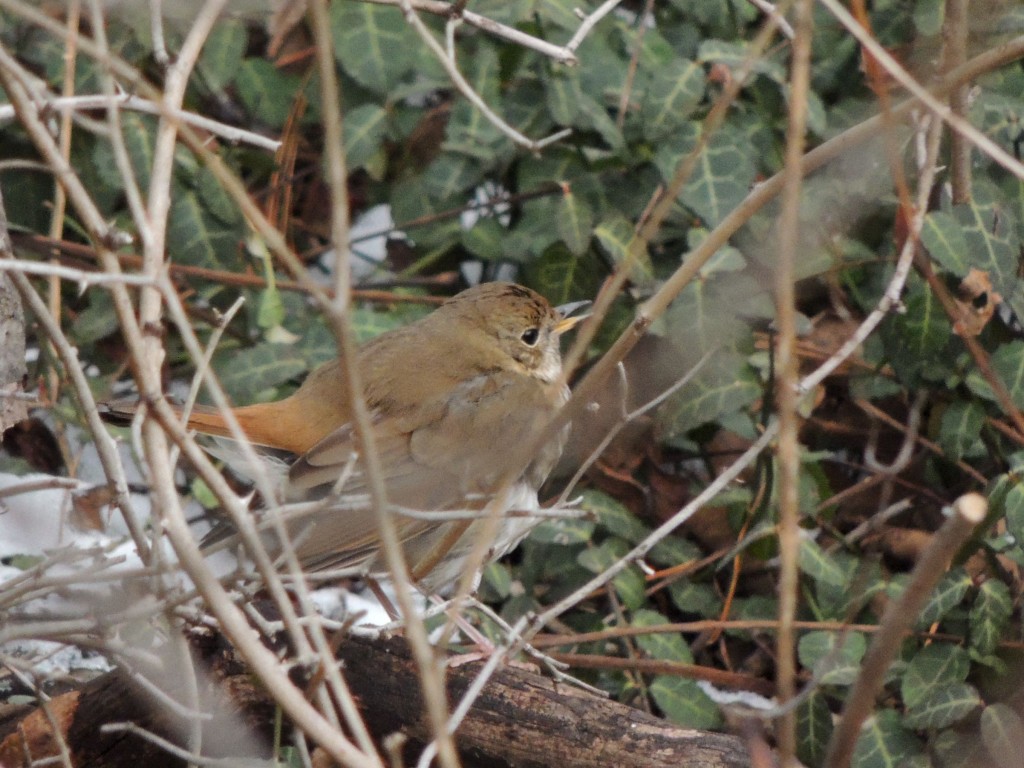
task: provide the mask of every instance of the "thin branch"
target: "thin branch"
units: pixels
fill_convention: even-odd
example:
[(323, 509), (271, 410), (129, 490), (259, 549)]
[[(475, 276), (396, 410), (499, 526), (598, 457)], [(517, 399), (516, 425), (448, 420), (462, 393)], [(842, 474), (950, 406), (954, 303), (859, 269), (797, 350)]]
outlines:
[(861, 726), (874, 707), (874, 700), (885, 680), (885, 673), (898, 650), (904, 636), (918, 616), (927, 599), (959, 548), (986, 517), (988, 506), (985, 497), (972, 493), (960, 497), (953, 503), (951, 515), (935, 535), (910, 575), (909, 581), (899, 599), (890, 602), (882, 619), (880, 628), (861, 664), (856, 683), (848, 695), (841, 717), (833, 734), (824, 764), (836, 768), (846, 768), (849, 764)]
[(794, 30), (776, 6), (767, 0), (747, 0), (763, 13), (773, 20), (773, 21), (784, 36), (792, 40), (795, 36)]
[[(275, 152), (280, 148), (281, 142), (245, 129), (237, 128), (185, 110), (172, 110), (173, 117), (181, 122), (221, 137), (231, 143), (246, 143), (269, 152)], [(104, 95), (80, 95), (76, 96), (48, 96), (44, 102), (47, 108), (64, 116), (80, 111), (112, 108), (111, 97)], [(122, 92), (113, 97), (117, 107), (131, 111), (155, 115), (164, 114), (161, 106), (133, 94)], [(0, 123), (8, 121), (15, 117), (14, 108), (10, 105), (0, 105)]]
[[(965, 63), (967, 52), (967, 40), (969, 32), (968, 12), (969, 0), (946, 0), (942, 32), (943, 41), (942, 70), (946, 72)], [(955, 131), (951, 137), (950, 156), (950, 177), (952, 189), (952, 202), (956, 204), (967, 203), (971, 198), (971, 147), (965, 136)], [(970, 86), (965, 84), (953, 90), (950, 96), (950, 108), (957, 117), (965, 119), (967, 115)]]
[[(486, 32), (509, 41), (517, 45), (534, 50), (558, 62), (573, 66), (577, 61), (573, 52), (562, 46), (558, 46), (525, 33), (517, 29), (495, 21), (469, 10), (462, 9), (459, 15), (465, 22)], [(427, 12), (447, 19), (452, 17), (453, 4), (442, 0), (412, 0), (411, 5), (414, 10)], [(363, 0), (375, 4), (402, 7), (406, 0)]]
[[(403, 11), (406, 19), (444, 68), (456, 89), (472, 104), (476, 107), (487, 120), (516, 144), (529, 150), (535, 152), (571, 134), (571, 128), (559, 131), (541, 140), (532, 140), (519, 132), (497, 115), (475, 91), (459, 70), (453, 56), (448, 54), (419, 17), (411, 0), (400, 0), (399, 4)], [(454, 23), (458, 20), (449, 20), (449, 30)]]
[[(574, 54), (594, 26), (617, 6), (623, 1), (621, 0), (606, 0), (597, 9), (588, 15), (584, 16), (579, 28), (564, 48)], [(577, 14), (582, 12), (577, 8)]]
[(0, 264), (0, 272), (16, 272), (20, 273), (54, 277), (77, 283), (82, 291), (93, 285), (118, 284), (138, 286), (150, 286), (155, 285), (153, 279), (146, 275), (124, 274), (110, 274), (103, 272), (87, 271), (65, 267), (49, 262), (33, 262), (21, 260), (2, 260)]
[[(778, 534), (780, 563), (778, 588), (780, 629), (776, 641), (776, 682), (780, 706), (785, 708), (796, 695), (796, 641), (793, 629), (799, 598), (799, 551), (800, 543), (799, 482), (800, 462), (798, 397), (799, 363), (796, 351), (796, 315), (795, 270), (800, 231), (800, 209), (803, 178), (801, 160), (804, 153), (810, 78), (810, 61), (813, 27), (812, 0), (798, 0), (795, 5), (797, 33), (793, 45), (782, 201), (778, 227), (778, 250), (774, 273), (774, 293), (778, 333), (775, 380), (779, 431), (777, 450), (779, 496), (778, 500), (779, 516)], [(796, 720), (794, 711), (787, 711), (778, 718), (775, 731), (782, 765), (790, 765), (796, 761)]]

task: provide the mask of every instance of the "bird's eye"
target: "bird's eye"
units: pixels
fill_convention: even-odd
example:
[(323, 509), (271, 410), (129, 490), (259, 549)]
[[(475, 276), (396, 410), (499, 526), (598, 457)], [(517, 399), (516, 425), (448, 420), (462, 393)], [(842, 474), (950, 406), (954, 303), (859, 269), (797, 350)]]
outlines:
[(523, 332), (521, 336), (522, 341), (529, 346), (534, 346), (537, 342), (539, 338), (539, 329), (535, 328), (530, 328)]

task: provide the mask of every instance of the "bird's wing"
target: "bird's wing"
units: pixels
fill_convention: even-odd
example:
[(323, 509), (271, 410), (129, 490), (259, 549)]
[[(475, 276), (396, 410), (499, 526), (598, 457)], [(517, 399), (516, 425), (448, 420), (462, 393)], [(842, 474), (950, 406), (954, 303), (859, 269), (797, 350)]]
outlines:
[[(408, 415), (374, 416), (373, 428), (381, 473), (389, 504), (421, 511), (479, 508), (507, 470), (500, 459), (530, 436), (554, 410), (536, 382), (515, 373), (488, 372), (461, 385), (442, 402), (420, 405), (414, 423)], [(316, 515), (309, 530), (301, 537), (297, 550), (301, 561), (312, 569), (354, 566), (370, 558), (378, 549), (377, 520), (367, 498), (368, 490), (361, 460), (353, 459), (357, 443), (352, 427), (347, 425), (328, 436), (294, 463), (289, 473), (288, 495), (292, 500), (322, 498), (340, 489), (339, 503)], [(438, 522), (398, 515), (397, 520), (400, 536), (410, 552), (409, 542), (439, 529)], [(346, 471), (349, 475), (341, 489), (332, 488)], [(352, 503), (354, 497), (362, 497), (364, 504)]]

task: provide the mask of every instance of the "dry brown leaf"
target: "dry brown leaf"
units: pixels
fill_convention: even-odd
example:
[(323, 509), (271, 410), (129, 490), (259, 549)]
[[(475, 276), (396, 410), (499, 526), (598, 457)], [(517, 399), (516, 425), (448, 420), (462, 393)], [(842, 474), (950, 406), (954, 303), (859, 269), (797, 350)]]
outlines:
[(987, 271), (972, 268), (959, 285), (954, 299), (959, 312), (959, 317), (954, 324), (953, 330), (956, 335), (963, 337), (973, 337), (978, 336), (991, 319), (997, 306), (1002, 300), (1001, 295), (993, 290), (991, 280)]

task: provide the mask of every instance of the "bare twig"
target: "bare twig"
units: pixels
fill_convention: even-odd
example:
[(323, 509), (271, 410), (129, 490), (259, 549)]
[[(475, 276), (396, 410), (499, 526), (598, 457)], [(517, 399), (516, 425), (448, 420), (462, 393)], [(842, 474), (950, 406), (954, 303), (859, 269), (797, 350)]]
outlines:
[(793, 28), (775, 5), (767, 0), (747, 0), (753, 5), (770, 18), (772, 18), (774, 22), (784, 36), (792, 40), (796, 36)]
[[(163, 114), (161, 106), (149, 100), (125, 92), (121, 92), (112, 97), (105, 95), (52, 96), (46, 99), (45, 104), (47, 108), (59, 113), (63, 116), (69, 116), (76, 111), (110, 109), (112, 98), (121, 109), (155, 115)], [(174, 111), (174, 117), (181, 122), (218, 136), (232, 143), (245, 143), (275, 153), (280, 147), (281, 142), (244, 129), (239, 128), (184, 110)], [(15, 117), (14, 109), (9, 105), (0, 105), (0, 122), (5, 122)]]
[[(778, 338), (776, 352), (776, 393), (779, 424), (778, 457), (779, 513), (778, 537), (780, 558), (779, 581), (779, 612), (780, 630), (776, 639), (776, 682), (780, 706), (785, 707), (796, 696), (796, 640), (793, 628), (799, 597), (799, 550), (801, 533), (799, 522), (799, 478), (800, 464), (798, 396), (799, 364), (796, 348), (795, 269), (800, 230), (800, 208), (803, 177), (800, 161), (804, 153), (810, 75), (810, 59), (813, 25), (811, 0), (799, 0), (795, 3), (796, 31), (793, 46), (782, 202), (778, 231), (778, 250), (774, 286)], [(788, 765), (796, 761), (796, 720), (794, 711), (787, 711), (778, 718), (775, 731), (782, 764)]]
[[(622, 0), (605, 0), (595, 11), (583, 17), (582, 23), (565, 47), (570, 52), (575, 53), (576, 50), (596, 24), (622, 2)], [(579, 8), (576, 13), (580, 13)]]
[[(539, 140), (530, 139), (512, 127), (493, 111), (472, 87), (459, 70), (454, 59), (454, 51), (448, 54), (419, 17), (411, 0), (399, 0), (407, 21), (442, 65), (458, 91), (493, 125), (516, 144), (535, 152), (569, 135), (572, 130), (566, 129)], [(453, 26), (458, 23), (458, 19), (450, 19), (448, 23), (448, 35), (452, 34)]]
[[(532, 49), (560, 63), (571, 65), (576, 63), (576, 58), (573, 52), (562, 46), (558, 46), (527, 34), (515, 28), (500, 23), (467, 9), (462, 9), (459, 15), (467, 24), (526, 48)], [(442, 0), (412, 0), (411, 5), (414, 10), (427, 12), (448, 19), (452, 18), (453, 4)], [(375, 4), (402, 7), (405, 0), (364, 0)]]
[(904, 635), (916, 619), (929, 595), (946, 569), (951, 558), (987, 515), (987, 502), (981, 495), (972, 493), (960, 497), (954, 502), (951, 515), (935, 535), (912, 572), (906, 587), (899, 599), (890, 602), (882, 619), (881, 626), (861, 664), (856, 683), (847, 698), (841, 718), (833, 734), (824, 764), (836, 768), (846, 768), (849, 764), (855, 743), (862, 724), (873, 708), (875, 697), (883, 685), (886, 671), (899, 648)]
[[(963, 64), (966, 59), (969, 25), (967, 13), (969, 4), (967, 0), (946, 0), (942, 31), (943, 41), (942, 70), (947, 72)], [(971, 146), (965, 135), (954, 131), (950, 144), (950, 175), (952, 190), (952, 202), (956, 204), (967, 203), (971, 197)], [(964, 84), (953, 90), (950, 95), (950, 107), (954, 115), (966, 120), (970, 85)]]

